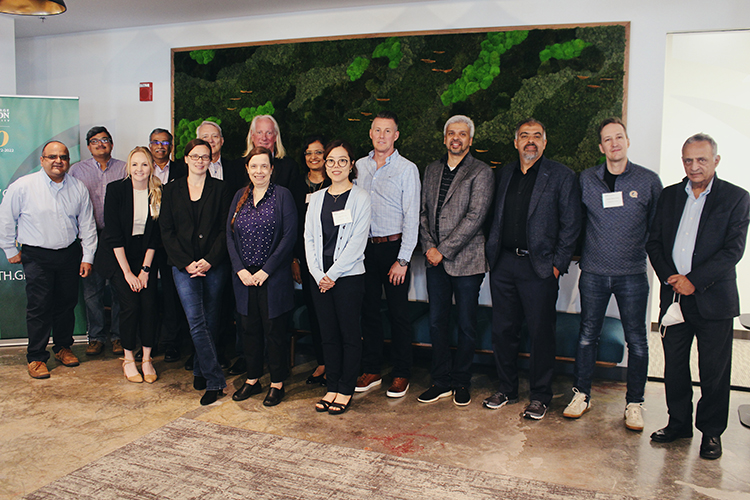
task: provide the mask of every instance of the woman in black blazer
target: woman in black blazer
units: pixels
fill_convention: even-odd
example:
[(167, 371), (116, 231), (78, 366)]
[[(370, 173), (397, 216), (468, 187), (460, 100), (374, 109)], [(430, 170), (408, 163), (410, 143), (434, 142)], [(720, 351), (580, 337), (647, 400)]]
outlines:
[(205, 140), (193, 139), (185, 147), (185, 159), (188, 166), (188, 176), (167, 184), (164, 191), (160, 223), (162, 239), (173, 274), (175, 285), (188, 321), (195, 349), (193, 372), (195, 390), (207, 389), (201, 400), (202, 405), (212, 404), (223, 392), (226, 381), (217, 357), (216, 340), (222, 291), (228, 272), (225, 229), (226, 215), (229, 211), (230, 195), (223, 181), (212, 178), (207, 172), (211, 159), (211, 147)]
[[(159, 215), (162, 195), (160, 180), (154, 175), (153, 158), (148, 148), (137, 147), (129, 153), (126, 165), (127, 173), (125, 179), (113, 182), (107, 185), (104, 207), (105, 226), (95, 264), (101, 274), (110, 279), (120, 302), (121, 309), (119, 317), (121, 338), (124, 350), (123, 371), (128, 381), (153, 383), (158, 378), (151, 360), (151, 352), (155, 340), (157, 291), (156, 274), (149, 271), (159, 242), (159, 230), (157, 219)], [(136, 346), (136, 336), (140, 326), (143, 350), (142, 377), (136, 368), (133, 352)]]

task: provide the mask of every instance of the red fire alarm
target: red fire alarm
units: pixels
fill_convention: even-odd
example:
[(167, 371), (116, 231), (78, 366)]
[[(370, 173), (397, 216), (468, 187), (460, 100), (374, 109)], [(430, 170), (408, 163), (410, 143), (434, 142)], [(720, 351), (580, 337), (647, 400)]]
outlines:
[(140, 85), (140, 101), (144, 102), (145, 101), (153, 101), (153, 82), (140, 82), (139, 87)]

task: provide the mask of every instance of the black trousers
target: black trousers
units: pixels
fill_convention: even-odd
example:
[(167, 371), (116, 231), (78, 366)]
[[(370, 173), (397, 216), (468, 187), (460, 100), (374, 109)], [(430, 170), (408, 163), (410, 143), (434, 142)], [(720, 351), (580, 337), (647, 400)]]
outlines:
[[(178, 347), (184, 342), (191, 342), (188, 324), (175, 287), (172, 271), (172, 266), (168, 264), (165, 248), (158, 248), (155, 253), (154, 262), (158, 270), (161, 291), (158, 304), (158, 322), (157, 331), (161, 333), (159, 341), (162, 347)], [(155, 276), (155, 270), (152, 265), (151, 274)]]
[(681, 296), (681, 307), (685, 323), (667, 327), (662, 341), (665, 359), (665, 371), (664, 375), (666, 398), (669, 415), (669, 426), (684, 429), (692, 427), (693, 389), (690, 368), (690, 354), (693, 338), (697, 339), (701, 393), (696, 412), (696, 427), (707, 436), (720, 436), (727, 427), (729, 407), (733, 328), (733, 319), (707, 320), (700, 316), (694, 296)]
[(264, 358), (264, 353), (267, 348), (268, 365), (271, 382), (276, 383), (282, 382), (289, 376), (290, 337), (287, 327), (287, 313), (275, 318), (269, 318), (268, 309), (268, 290), (266, 284), (259, 287), (253, 286), (248, 287), (248, 316), (240, 316), (244, 351), (247, 364), (247, 378), (252, 379), (260, 378), (263, 374)]
[(324, 293), (321, 293), (317, 284), (310, 275), (309, 280), (313, 298), (318, 315), (322, 337), (328, 391), (349, 395), (353, 394), (356, 383), (362, 351), (362, 342), (360, 326), (360, 313), (364, 292), (365, 275), (340, 277), (332, 288)]
[(533, 268), (529, 257), (520, 257), (509, 251), (503, 251), (496, 267), (490, 274), (490, 279), (493, 308), (492, 338), (494, 354), (499, 378), (499, 390), (512, 398), (518, 397), (518, 357), (521, 327), (524, 318), (528, 327), (530, 342), (530, 365), (529, 369), (530, 399), (549, 405), (553, 394), (552, 390), (555, 356), (556, 304), (559, 288), (557, 279), (553, 276), (543, 279), (538, 277)]
[(318, 365), (324, 365), (325, 361), (322, 344), (322, 340), (320, 327), (317, 313), (315, 303), (313, 299), (313, 293), (318, 290), (317, 285), (310, 280), (310, 276), (307, 264), (304, 260), (300, 260), (300, 272), (302, 279), (302, 288), (304, 301), (308, 314), (310, 326), (313, 347), (316, 359)]
[(75, 322), (74, 310), (78, 301), (79, 273), (82, 256), (81, 244), (77, 241), (64, 249), (52, 250), (25, 245), (22, 249), (21, 256), (26, 280), (28, 348), (27, 353), (27, 362), (47, 361), (50, 355), (46, 348), (52, 333), (54, 343), (53, 350), (56, 353), (63, 348), (70, 348), (73, 343), (73, 333)]
[(381, 314), (381, 298), (384, 289), (388, 308), (388, 317), (391, 328), (391, 338), (392, 376), (410, 378), (412, 363), (412, 344), (413, 332), (409, 316), (408, 295), (410, 280), (410, 270), (407, 271), (404, 283), (395, 287), (389, 282), (388, 271), (397, 260), (401, 242), (397, 241), (375, 244), (368, 242), (365, 252), (365, 289), (362, 310), (362, 335), (363, 341), (362, 372), (379, 374), (382, 368), (384, 335)]

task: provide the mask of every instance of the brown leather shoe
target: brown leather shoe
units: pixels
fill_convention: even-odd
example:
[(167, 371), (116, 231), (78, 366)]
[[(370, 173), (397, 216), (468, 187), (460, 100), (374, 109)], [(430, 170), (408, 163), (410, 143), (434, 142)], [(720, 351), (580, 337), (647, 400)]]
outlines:
[(112, 341), (112, 350), (113, 354), (120, 355), (124, 354), (124, 350), (120, 339), (116, 339)]
[(28, 370), (29, 374), (32, 378), (39, 379), (43, 379), (50, 378), (50, 374), (48, 370), (45, 362), (41, 361), (33, 361), (28, 364)]
[(409, 381), (407, 378), (399, 377), (395, 377), (391, 385), (387, 391), (386, 394), (387, 397), (395, 398), (399, 398), (405, 395), (409, 388)]
[(355, 388), (355, 392), (365, 392), (374, 387), (380, 385), (382, 380), (380, 374), (374, 374), (364, 373), (357, 379), (357, 383)]
[(88, 346), (85, 352), (87, 356), (88, 355), (98, 355), (102, 353), (104, 348), (104, 343), (100, 341), (94, 340), (89, 342)]
[(55, 358), (63, 364), (64, 366), (71, 367), (79, 366), (79, 361), (77, 357), (73, 354), (70, 348), (63, 348), (55, 354)]

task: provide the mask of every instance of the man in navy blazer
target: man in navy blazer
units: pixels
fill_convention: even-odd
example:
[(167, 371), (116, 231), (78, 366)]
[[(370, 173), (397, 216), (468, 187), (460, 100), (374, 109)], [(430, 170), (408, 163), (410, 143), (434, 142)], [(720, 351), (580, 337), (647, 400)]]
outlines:
[(499, 172), (496, 189), (494, 218), (486, 247), (486, 253), (490, 269), (490, 279), (493, 308), (493, 349), (499, 377), (499, 391), (482, 402), (486, 408), (495, 409), (518, 401), (518, 373), (517, 362), (521, 323), (526, 319), (531, 343), (529, 372), (530, 386), (530, 402), (524, 410), (524, 418), (542, 419), (552, 398), (552, 384), (555, 356), (556, 305), (558, 293), (558, 277), (567, 271), (581, 227), (581, 205), (580, 190), (574, 172), (564, 165), (542, 156), (546, 145), (546, 130), (543, 124), (531, 117), (519, 123), (516, 129), (514, 144), (519, 153), (519, 160), (505, 167)]
[(750, 218), (750, 195), (743, 189), (716, 177), (715, 170), (720, 160), (715, 140), (706, 134), (696, 134), (687, 139), (682, 149), (682, 160), (686, 175), (682, 182), (665, 188), (659, 200), (647, 247), (648, 255), (661, 283), (661, 319), (674, 300), (678, 297), (685, 322), (667, 327), (662, 339), (665, 361), (664, 379), (669, 417), (668, 426), (651, 434), (652, 441), (665, 443), (692, 436), (692, 386), (690, 370), (690, 354), (693, 337), (697, 337), (701, 394), (696, 413), (696, 426), (703, 434), (699, 456), (708, 459), (718, 459), (722, 453), (720, 436), (726, 428), (728, 419), (733, 333), (733, 318), (739, 315), (739, 297), (736, 282), (736, 265), (743, 255)]

